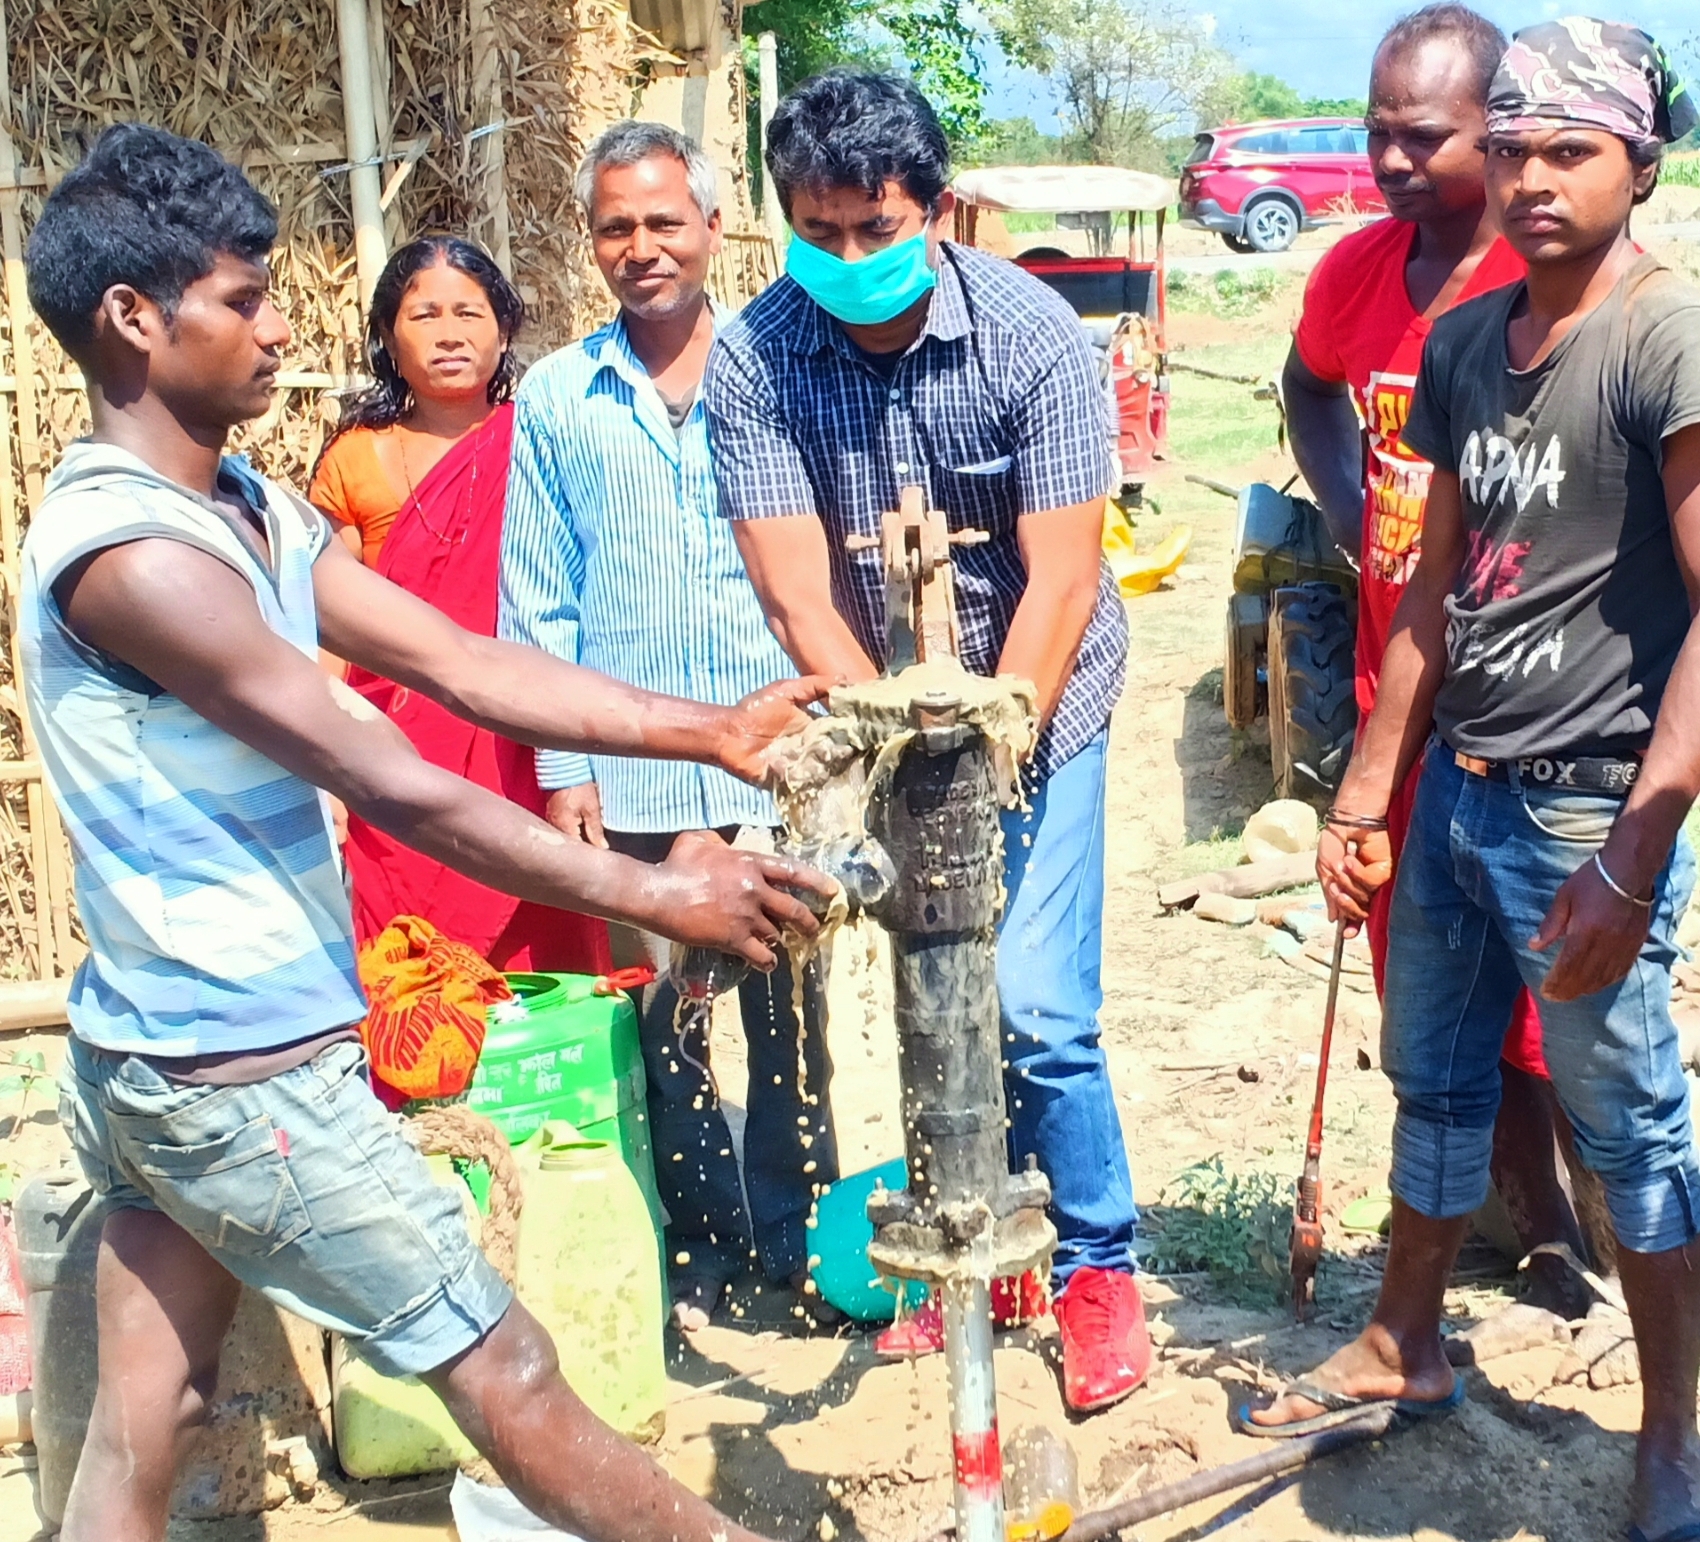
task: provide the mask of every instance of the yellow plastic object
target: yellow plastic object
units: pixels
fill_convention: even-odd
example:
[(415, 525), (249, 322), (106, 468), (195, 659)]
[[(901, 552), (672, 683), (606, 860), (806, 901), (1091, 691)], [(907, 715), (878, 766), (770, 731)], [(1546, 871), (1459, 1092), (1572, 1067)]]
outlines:
[(614, 1144), (586, 1139), (570, 1124), (550, 1121), (517, 1153), (526, 1198), (518, 1227), (518, 1296), (553, 1336), (564, 1377), (591, 1410), (617, 1430), (638, 1440), (658, 1439), (664, 1426), (666, 1394), (663, 1341), (664, 1309), (659, 1241), (645, 1196)]
[(1134, 532), (1125, 518), (1112, 502), (1106, 500), (1103, 549), (1123, 598), (1130, 598), (1149, 593), (1156, 589), (1164, 578), (1171, 576), (1185, 559), (1193, 536), (1191, 525), (1176, 525), (1151, 551), (1142, 554), (1137, 551)]
[[(333, 1334), (331, 1369), (333, 1427), (338, 1460), (348, 1476), (363, 1480), (402, 1477), (451, 1469), (478, 1456), (436, 1393), (416, 1378), (387, 1378), (350, 1352), (341, 1334)], [(447, 1155), (436, 1155), (425, 1158), (437, 1184), (466, 1190)]]
[(338, 1460), (348, 1476), (363, 1480), (402, 1477), (452, 1469), (478, 1455), (434, 1392), (417, 1378), (387, 1378), (353, 1355), (340, 1334), (332, 1335), (332, 1412)]

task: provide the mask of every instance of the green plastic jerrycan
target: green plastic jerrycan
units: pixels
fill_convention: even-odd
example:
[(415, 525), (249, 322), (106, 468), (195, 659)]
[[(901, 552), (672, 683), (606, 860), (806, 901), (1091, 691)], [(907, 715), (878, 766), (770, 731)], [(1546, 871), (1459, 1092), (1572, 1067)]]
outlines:
[(484, 1045), (468, 1096), (469, 1106), (492, 1121), (516, 1147), (525, 1143), (548, 1121), (561, 1120), (574, 1126), (582, 1138), (613, 1145), (638, 1181), (656, 1223), (665, 1221), (656, 1186), (646, 1112), (646, 1087), (636, 1014), (629, 996), (600, 977), (560, 974), (511, 974), (506, 977), (515, 997), (491, 1008)]
[[(452, 1469), (478, 1455), (434, 1391), (416, 1378), (385, 1377), (354, 1355), (340, 1334), (332, 1334), (332, 1425), (338, 1459), (348, 1476), (363, 1480), (401, 1477)], [(434, 1155), (425, 1158), (438, 1185), (466, 1187), (450, 1156)]]
[(639, 1185), (611, 1142), (592, 1140), (565, 1122), (550, 1122), (518, 1153), (525, 1199), (518, 1226), (517, 1295), (552, 1334), (564, 1377), (591, 1409), (614, 1428), (638, 1440), (659, 1439), (665, 1420), (664, 1314), (659, 1230)]

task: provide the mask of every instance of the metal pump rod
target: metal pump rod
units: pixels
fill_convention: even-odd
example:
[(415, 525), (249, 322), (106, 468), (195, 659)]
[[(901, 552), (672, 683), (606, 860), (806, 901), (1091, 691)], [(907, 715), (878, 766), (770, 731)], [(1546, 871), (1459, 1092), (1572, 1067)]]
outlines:
[[(1003, 900), (999, 797), (990, 744), (978, 726), (961, 720), (962, 700), (935, 688), (910, 703), (913, 737), (869, 808), (869, 829), (895, 865), (895, 883), (873, 912), (890, 934), (909, 1185), (905, 1191), (875, 1190), (867, 1210), (876, 1230), (869, 1257), (884, 1275), (926, 1281), (941, 1293), (951, 1407), (958, 1542), (1003, 1542), (1002, 1470), (997, 1425), (989, 1288), (992, 1278), (1020, 1274), (1049, 1258), (1057, 1237), (1045, 1213), (1050, 1185), (1032, 1162), (1021, 1174), (1009, 1173), (996, 964), (997, 926)], [(919, 489), (906, 489), (902, 511), (886, 517), (884, 542), (893, 639), (895, 656), (909, 662), (955, 656), (956, 630), (948, 551), (965, 533), (949, 534), (939, 512), (923, 510)]]

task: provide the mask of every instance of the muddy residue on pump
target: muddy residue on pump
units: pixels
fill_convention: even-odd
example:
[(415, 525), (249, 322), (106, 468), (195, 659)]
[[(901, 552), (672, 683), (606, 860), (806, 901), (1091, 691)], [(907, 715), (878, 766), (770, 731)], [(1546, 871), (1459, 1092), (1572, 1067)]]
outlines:
[(936, 659), (913, 665), (898, 674), (857, 685), (837, 687), (829, 695), (830, 711), (776, 745), (770, 763), (770, 780), (784, 820), (788, 847), (804, 857), (809, 850), (831, 855), (834, 842), (866, 839), (866, 810), (931, 711), (951, 711), (954, 722), (978, 728), (990, 743), (1000, 799), (1006, 807), (1017, 806), (1022, 796), (1019, 767), (1031, 754), (1037, 739), (1036, 694), (1031, 683), (1011, 677), (986, 677), (970, 674), (952, 659)]

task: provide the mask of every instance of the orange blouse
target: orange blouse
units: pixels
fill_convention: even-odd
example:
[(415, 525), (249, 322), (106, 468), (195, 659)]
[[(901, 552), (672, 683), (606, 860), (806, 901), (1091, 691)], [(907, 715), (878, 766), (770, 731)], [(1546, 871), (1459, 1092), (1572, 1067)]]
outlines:
[(361, 538), (363, 564), (375, 569), (383, 543), (406, 498), (395, 486), (377, 455), (375, 440), (379, 429), (354, 428), (336, 438), (320, 462), (309, 489), (309, 501), (335, 519), (357, 530)]

